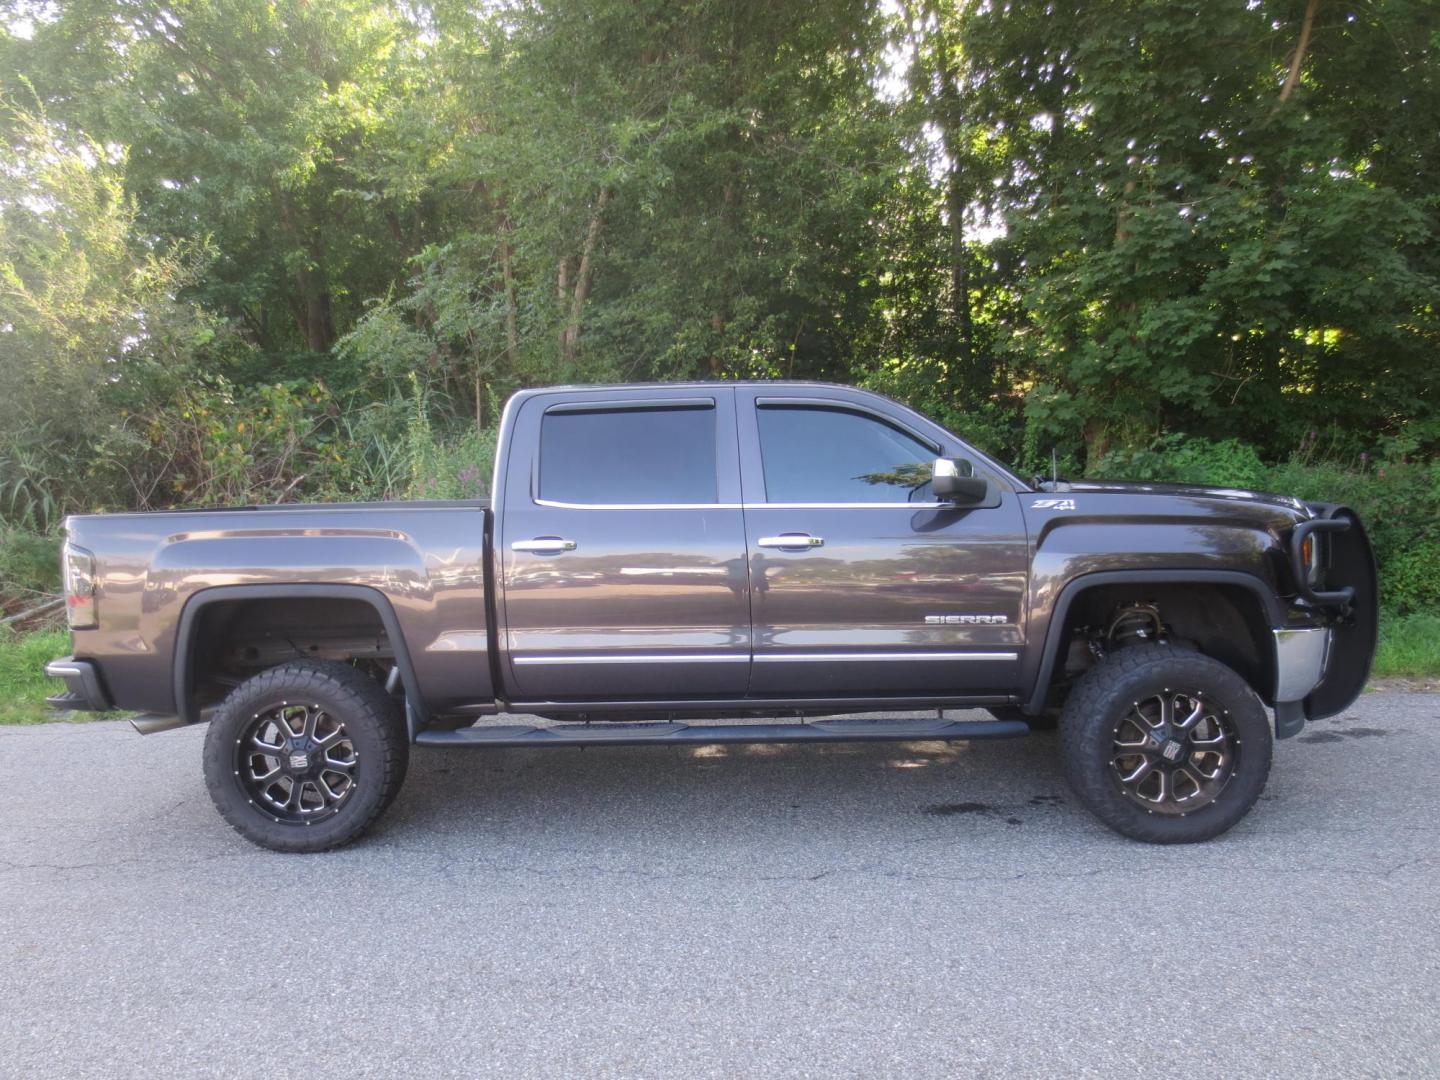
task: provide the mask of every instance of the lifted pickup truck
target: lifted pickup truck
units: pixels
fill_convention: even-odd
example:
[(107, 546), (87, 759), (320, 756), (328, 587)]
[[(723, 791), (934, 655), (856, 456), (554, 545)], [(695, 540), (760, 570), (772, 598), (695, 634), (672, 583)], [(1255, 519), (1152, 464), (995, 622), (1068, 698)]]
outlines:
[[(517, 393), (503, 412), (491, 501), (288, 506), (71, 517), (63, 559), (74, 655), (46, 668), (69, 686), (57, 708), (141, 710), (141, 731), (209, 721), (203, 767), (218, 810), (247, 839), (281, 851), (318, 851), (354, 839), (379, 816), (401, 787), (411, 743), (458, 748), (1002, 738), (1057, 723), (1064, 770), (1081, 800), (1104, 822), (1132, 839), (1165, 843), (1210, 839), (1247, 813), (1267, 781), (1274, 738), (1347, 708), (1365, 684), (1377, 636), (1376, 575), (1368, 538), (1351, 510), (1246, 491), (1135, 484), (1028, 482), (912, 409), (870, 392), (823, 384), (766, 382), (551, 388)], [(944, 710), (979, 707), (991, 718), (952, 721)], [(900, 712), (912, 719), (836, 718), (837, 714)]]

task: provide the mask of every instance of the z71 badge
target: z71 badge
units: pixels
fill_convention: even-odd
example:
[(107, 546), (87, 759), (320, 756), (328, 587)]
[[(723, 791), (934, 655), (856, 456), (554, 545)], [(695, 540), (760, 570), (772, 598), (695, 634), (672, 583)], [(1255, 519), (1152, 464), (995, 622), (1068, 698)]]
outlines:
[(1047, 509), (1061, 511), (1076, 510), (1075, 500), (1069, 498), (1063, 499), (1047, 498), (1032, 500), (1031, 509)]

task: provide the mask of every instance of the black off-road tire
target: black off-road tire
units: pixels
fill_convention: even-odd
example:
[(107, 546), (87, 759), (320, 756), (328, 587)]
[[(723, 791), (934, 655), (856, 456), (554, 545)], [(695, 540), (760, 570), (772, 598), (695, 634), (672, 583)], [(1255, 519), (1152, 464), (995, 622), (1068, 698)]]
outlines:
[[(1122, 649), (1089, 669), (1075, 684), (1065, 704), (1059, 726), (1062, 761), (1067, 780), (1081, 802), (1109, 827), (1133, 840), (1161, 844), (1203, 842), (1224, 833), (1248, 813), (1264, 789), (1271, 766), (1273, 739), (1267, 710), (1250, 686), (1232, 669), (1205, 654), (1158, 645), (1136, 645)], [(1212, 801), (1189, 812), (1147, 810), (1128, 795), (1114, 761), (1116, 729), (1139, 701), (1170, 693), (1203, 695), (1223, 718), (1233, 736), (1234, 756), (1229, 777)]]
[[(227, 822), (246, 839), (275, 851), (295, 853), (318, 852), (349, 843), (371, 826), (397, 794), (407, 770), (409, 746), (401, 708), (372, 677), (340, 661), (300, 660), (269, 669), (245, 681), (228, 695), (209, 724), (203, 756), (206, 782), (215, 805)], [(310, 821), (282, 820), (257, 803), (255, 794), (242, 780), (242, 746), (249, 738), (257, 719), (278, 707), (315, 707), (344, 727), (346, 740), (354, 746), (353, 786), (323, 819)]]

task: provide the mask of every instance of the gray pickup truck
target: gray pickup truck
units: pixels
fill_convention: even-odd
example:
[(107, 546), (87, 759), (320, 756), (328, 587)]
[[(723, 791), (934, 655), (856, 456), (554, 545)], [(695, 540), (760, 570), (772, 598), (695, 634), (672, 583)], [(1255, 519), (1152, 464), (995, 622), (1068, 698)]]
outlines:
[[(517, 393), (503, 412), (491, 501), (297, 505), (71, 517), (63, 559), (74, 655), (46, 668), (68, 685), (57, 708), (137, 711), (142, 732), (207, 721), (204, 770), (218, 810), (247, 839), (281, 851), (317, 851), (352, 840), (376, 820), (401, 787), (411, 746), (502, 747), (988, 739), (1058, 724), (1063, 768), (1080, 799), (1104, 822), (1132, 839), (1165, 843), (1210, 839), (1246, 815), (1267, 781), (1274, 739), (1347, 708), (1365, 684), (1377, 636), (1377, 587), (1371, 545), (1350, 509), (1246, 491), (1154, 485), (1026, 481), (924, 416), (875, 393), (819, 383), (767, 382), (551, 388)], [(945, 710), (980, 708), (986, 719), (950, 719)]]

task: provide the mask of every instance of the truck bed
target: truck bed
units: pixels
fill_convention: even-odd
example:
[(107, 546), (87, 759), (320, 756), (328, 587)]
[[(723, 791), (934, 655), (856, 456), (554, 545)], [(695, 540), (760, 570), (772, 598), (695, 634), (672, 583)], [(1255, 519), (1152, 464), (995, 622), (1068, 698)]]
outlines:
[[(441, 710), (493, 699), (486, 579), (487, 500), (328, 504), (298, 504), (72, 517), (68, 525), (71, 544), (100, 554), (97, 585), (101, 628), (74, 631), (74, 657), (104, 657), (105, 690), (111, 699), (143, 712), (193, 714), (201, 703), (189, 699), (197, 688), (185, 685), (185, 658), (176, 655), (200, 624), (199, 648), (214, 640), (219, 627), (245, 626), (244, 604), (272, 593), (291, 596), (288, 627), (250, 626), (242, 648), (285, 650), (302, 655), (326, 655), (327, 633), (343, 626), (349, 636), (368, 636), (366, 654), (381, 662), (395, 658), (394, 637), (402, 637), (413, 668), (413, 684), (425, 686), (424, 701)], [(207, 604), (211, 590), (223, 590), (224, 605)]]

